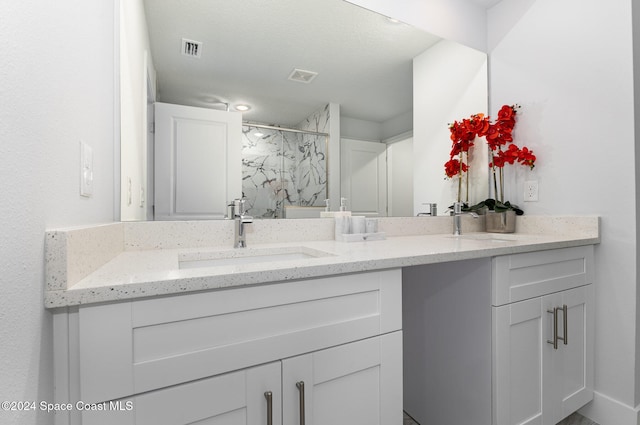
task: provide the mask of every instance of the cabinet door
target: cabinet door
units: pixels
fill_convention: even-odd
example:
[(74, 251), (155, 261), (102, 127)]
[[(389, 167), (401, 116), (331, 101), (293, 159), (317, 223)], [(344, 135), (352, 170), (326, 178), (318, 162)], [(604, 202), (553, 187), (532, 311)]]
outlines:
[[(402, 332), (392, 333), (292, 358), (283, 361), (283, 425), (333, 425), (338, 424), (361, 425), (401, 425), (403, 420), (402, 407)], [(304, 423), (300, 420), (304, 414)]]
[[(593, 352), (594, 316), (592, 311), (594, 291), (593, 284), (562, 292), (559, 306), (567, 305), (567, 339), (566, 344), (562, 343), (557, 350), (558, 359), (554, 359), (555, 371), (554, 375), (558, 380), (556, 387), (559, 404), (557, 411), (558, 416), (554, 417), (554, 424), (571, 414), (593, 399)], [(564, 317), (559, 321), (561, 326), (561, 333), (564, 329)]]
[[(499, 307), (493, 309), (494, 339), (493, 370), (494, 377), (493, 400), (493, 425), (531, 425), (535, 424), (554, 425), (593, 399), (593, 315), (591, 311), (593, 300), (593, 284)], [(554, 324), (554, 308), (558, 308), (556, 327)], [(558, 335), (557, 348), (553, 345), (554, 335)], [(566, 318), (563, 309), (565, 304), (567, 308)]]
[[(268, 423), (268, 413), (272, 414), (272, 423), (277, 424), (281, 423), (281, 362), (275, 362), (264, 365), (213, 377), (139, 395), (120, 402), (121, 407), (131, 406), (130, 410), (103, 412), (83, 412), (82, 425), (114, 424), (157, 425), (205, 424), (210, 425), (263, 425)], [(269, 410), (266, 392), (271, 392), (271, 409)]]
[(542, 298), (533, 299), (493, 308), (493, 416), (493, 425), (539, 425), (543, 423), (543, 366), (546, 349), (546, 340), (543, 336), (545, 321)]

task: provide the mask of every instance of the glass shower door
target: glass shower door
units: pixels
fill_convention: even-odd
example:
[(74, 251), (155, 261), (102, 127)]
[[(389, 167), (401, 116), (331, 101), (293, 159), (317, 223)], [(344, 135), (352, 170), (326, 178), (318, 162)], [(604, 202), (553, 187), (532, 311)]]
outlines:
[(242, 151), (243, 195), (247, 200), (248, 213), (256, 218), (283, 218), (285, 206), (323, 206), (327, 195), (327, 162), (326, 158), (327, 136), (323, 134), (253, 125), (243, 125), (243, 147)]

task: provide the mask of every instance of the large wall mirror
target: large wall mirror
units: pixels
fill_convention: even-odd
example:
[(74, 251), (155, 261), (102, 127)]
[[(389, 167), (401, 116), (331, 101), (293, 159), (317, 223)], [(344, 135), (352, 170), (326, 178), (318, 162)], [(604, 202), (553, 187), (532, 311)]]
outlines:
[[(459, 110), (471, 113), (486, 111), (486, 55), (342, 0), (129, 0), (120, 2), (121, 130), (121, 220), (153, 220), (154, 176), (164, 171), (154, 166), (153, 102), (242, 113), (243, 159), (242, 190), (255, 206), (253, 214), (260, 217), (318, 216), (328, 197), (333, 210), (343, 195), (369, 215), (416, 215), (422, 202), (448, 202), (452, 185), (443, 184), (443, 172), (437, 164), (444, 163), (449, 148), (447, 125)], [(266, 198), (275, 198), (275, 209), (259, 204)], [(473, 57), (471, 64), (458, 63), (467, 52)], [(238, 106), (247, 104), (249, 111), (235, 112)], [(485, 190), (480, 176), (478, 191)]]

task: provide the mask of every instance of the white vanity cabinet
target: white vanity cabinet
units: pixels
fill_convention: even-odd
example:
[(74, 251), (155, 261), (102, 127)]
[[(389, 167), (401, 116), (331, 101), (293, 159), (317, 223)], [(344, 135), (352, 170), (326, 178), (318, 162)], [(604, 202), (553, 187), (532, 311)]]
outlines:
[(404, 409), (420, 423), (492, 425), (554, 425), (593, 399), (593, 340), (594, 330), (593, 299), (594, 293), (593, 246), (581, 246), (403, 268), (403, 303)]
[(594, 294), (593, 275), (593, 246), (587, 246), (497, 257), (492, 260), (493, 332), (492, 338), (493, 350), (493, 425), (535, 424), (554, 425), (593, 399), (593, 338), (594, 332), (593, 299)]
[[(174, 424), (200, 423), (231, 424), (299, 424), (301, 409), (305, 412), (306, 424), (338, 423), (347, 417), (349, 423), (402, 424), (402, 385), (401, 270), (387, 270), (256, 286), (88, 306), (55, 312), (56, 402), (73, 403), (79, 401), (112, 407), (105, 410), (70, 411), (57, 414), (56, 423), (92, 425), (107, 423), (130, 424)], [(304, 385), (304, 404), (300, 404), (302, 393), (302, 381)], [(265, 395), (269, 391), (271, 402)]]
[[(140, 424), (167, 425), (183, 425), (198, 423), (245, 425), (254, 424), (333, 424), (344, 423), (359, 425), (384, 424), (400, 424), (402, 415), (401, 351), (402, 337), (400, 331), (266, 364), (146, 393), (118, 401), (125, 411), (86, 411), (82, 418), (83, 425), (113, 424), (127, 425)], [(131, 411), (126, 411), (126, 406), (131, 406)]]

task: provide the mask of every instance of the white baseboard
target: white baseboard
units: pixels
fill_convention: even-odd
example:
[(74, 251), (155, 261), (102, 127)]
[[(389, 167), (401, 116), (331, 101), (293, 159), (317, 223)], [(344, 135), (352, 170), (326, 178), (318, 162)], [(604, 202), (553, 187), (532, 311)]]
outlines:
[(600, 425), (640, 425), (640, 405), (634, 408), (596, 391), (594, 391), (594, 400), (579, 410), (579, 413), (598, 423)]

